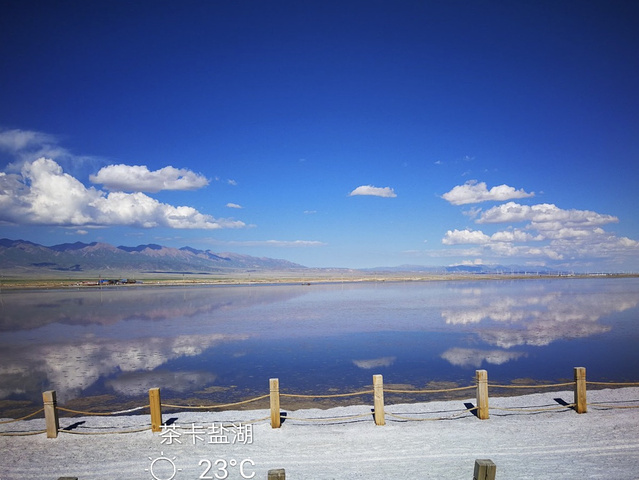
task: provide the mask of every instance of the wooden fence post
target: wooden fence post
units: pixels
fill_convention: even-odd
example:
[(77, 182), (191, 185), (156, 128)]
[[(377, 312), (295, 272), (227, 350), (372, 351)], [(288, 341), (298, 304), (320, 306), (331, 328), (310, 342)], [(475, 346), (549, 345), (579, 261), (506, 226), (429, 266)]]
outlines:
[(586, 371), (585, 367), (574, 367), (574, 378), (575, 382), (574, 391), (574, 397), (575, 409), (577, 413), (586, 413), (587, 411), (586, 377)]
[(267, 479), (270, 480), (285, 480), (286, 476), (285, 475), (285, 469), (270, 469), (272, 470), (268, 470), (268, 475)]
[(495, 480), (496, 472), (496, 466), (492, 460), (488, 459), (475, 459), (474, 473), (473, 480)]
[(162, 418), (160, 392), (160, 388), (150, 388), (149, 391), (149, 400), (151, 420), (152, 432), (161, 432)]
[(378, 374), (379, 375), (373, 375), (374, 399), (374, 419), (376, 425), (385, 425), (384, 400), (383, 380), (383, 376)]
[(270, 404), (271, 426), (273, 428), (280, 428), (281, 424), (280, 402), (279, 389), (279, 378), (272, 378), (269, 380), (270, 394)]
[(59, 427), (59, 420), (57, 408), (56, 391), (53, 390), (43, 392), (43, 398), (45, 421), (46, 426), (47, 438), (57, 438)]
[(477, 396), (477, 417), (481, 420), (489, 419), (489, 412), (488, 389), (488, 378), (486, 370), (476, 370)]

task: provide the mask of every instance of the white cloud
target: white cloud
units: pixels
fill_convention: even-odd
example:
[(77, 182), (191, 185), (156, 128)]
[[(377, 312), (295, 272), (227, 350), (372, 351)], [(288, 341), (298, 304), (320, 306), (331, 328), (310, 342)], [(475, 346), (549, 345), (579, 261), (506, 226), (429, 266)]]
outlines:
[(209, 182), (206, 178), (187, 169), (179, 169), (169, 166), (151, 172), (146, 165), (127, 165), (119, 164), (104, 167), (96, 174), (90, 176), (90, 181), (96, 184), (101, 184), (109, 190), (157, 192), (163, 190), (194, 190), (206, 186)]
[(460, 205), (490, 201), (504, 201), (512, 199), (526, 198), (534, 196), (534, 192), (529, 193), (521, 189), (517, 190), (513, 187), (505, 185), (494, 186), (489, 191), (485, 182), (477, 183), (477, 180), (471, 180), (462, 185), (456, 186), (450, 191), (442, 195), (442, 198), (454, 205)]
[(452, 231), (448, 229), (442, 242), (442, 243), (446, 245), (471, 244), (485, 244), (490, 241), (490, 237), (479, 230), (458, 230), (456, 229)]
[(501, 231), (497, 232), (490, 237), (492, 241), (501, 242), (521, 242), (519, 243), (534, 241), (539, 241), (544, 239), (541, 235), (535, 236), (528, 232), (518, 229), (514, 229), (510, 230)]
[(600, 258), (616, 256), (620, 262), (627, 256), (636, 256), (639, 252), (639, 242), (625, 237), (617, 237), (616, 235), (604, 232), (600, 233), (593, 231), (590, 235), (580, 238), (565, 238), (551, 239), (550, 246), (558, 252), (564, 252), (565, 256), (581, 257)]
[[(618, 222), (617, 217), (588, 210), (562, 209), (553, 204), (522, 205), (511, 201), (491, 208), (485, 211), (475, 210), (464, 214), (472, 218), (476, 217), (475, 223), (485, 225), (509, 224), (508, 228), (489, 234), (481, 230), (463, 229), (448, 230), (442, 239), (442, 244), (451, 246), (462, 245), (476, 245), (477, 249), (474, 254), (490, 258), (493, 263), (502, 262), (504, 257), (515, 258), (519, 261), (534, 260), (536, 265), (548, 265), (548, 262), (555, 262), (558, 267), (572, 269), (580, 262), (585, 267), (589, 261), (594, 265), (602, 260), (610, 262), (608, 269), (624, 269), (624, 259), (634, 258), (639, 252), (639, 242), (626, 237), (619, 237), (604, 230), (602, 226)], [(471, 190), (479, 185), (467, 184), (463, 187), (456, 187), (447, 194), (451, 203), (463, 204), (472, 197)], [(457, 250), (460, 256), (468, 256), (470, 253)], [(510, 224), (524, 223), (523, 227), (515, 228)], [(452, 248), (447, 254), (455, 254)], [(480, 190), (487, 193), (483, 185)]]
[(483, 266), (484, 264), (483, 260), (479, 258), (477, 258), (473, 260), (465, 260), (456, 265), (471, 266)]
[(217, 219), (186, 206), (173, 206), (162, 203), (140, 192), (132, 193), (116, 192), (106, 193), (93, 187), (87, 188), (77, 179), (64, 172), (58, 163), (48, 158), (40, 158), (34, 161), (25, 162), (20, 174), (0, 174), (0, 221), (19, 224), (74, 226), (97, 226), (120, 225), (143, 227), (160, 227), (195, 229), (239, 228), (245, 226), (244, 222), (228, 219)]
[(393, 198), (397, 196), (394, 191), (391, 187), (376, 187), (369, 185), (365, 185), (358, 187), (351, 192), (350, 192), (349, 196), (359, 196), (357, 195), (366, 196), (375, 196), (387, 198)]
[(56, 159), (57, 162), (72, 165), (75, 169), (80, 168), (84, 164), (91, 165), (101, 161), (94, 157), (84, 156), (79, 156), (72, 153), (58, 144), (58, 139), (56, 136), (40, 132), (15, 129), (11, 130), (0, 130), (0, 151), (8, 152), (15, 161), (6, 167), (6, 172), (16, 173), (20, 172), (24, 164), (43, 157)]
[(477, 222), (481, 224), (498, 223), (508, 223), (530, 221), (536, 229), (555, 229), (560, 226), (567, 227), (593, 227), (618, 222), (618, 218), (611, 215), (600, 214), (592, 211), (571, 209), (567, 210), (559, 208), (553, 204), (539, 204), (530, 206), (522, 205), (512, 202), (493, 207), (482, 213)]
[(91, 206), (101, 198), (101, 192), (93, 188), (88, 189), (79, 181), (70, 175), (63, 172), (59, 164), (49, 159), (41, 158), (33, 162), (25, 163), (22, 169), (22, 176), (23, 182), (20, 189), (20, 198), (16, 198), (18, 192), (9, 192), (8, 200), (16, 202), (14, 213), (19, 223), (23, 223), (59, 225), (84, 225), (93, 223), (92, 218)]
[(226, 204), (226, 207), (231, 208), (237, 209), (241, 209), (243, 208), (240, 204), (231, 203), (230, 202)]
[(0, 149), (13, 153), (25, 150), (41, 149), (42, 145), (55, 144), (56, 140), (54, 136), (39, 132), (15, 129), (11, 130), (0, 131)]
[(561, 259), (562, 255), (549, 247), (532, 247), (524, 245), (514, 245), (514, 243), (523, 243), (543, 240), (542, 235), (534, 236), (531, 234), (520, 230), (504, 231), (497, 232), (490, 236), (479, 230), (472, 230), (467, 229), (463, 230), (448, 230), (441, 242), (445, 245), (479, 245), (496, 255), (508, 257), (523, 256), (546, 256), (553, 259)]
[(462, 211), (462, 214), (472, 219), (477, 218), (483, 209), (480, 207), (473, 207), (466, 210)]

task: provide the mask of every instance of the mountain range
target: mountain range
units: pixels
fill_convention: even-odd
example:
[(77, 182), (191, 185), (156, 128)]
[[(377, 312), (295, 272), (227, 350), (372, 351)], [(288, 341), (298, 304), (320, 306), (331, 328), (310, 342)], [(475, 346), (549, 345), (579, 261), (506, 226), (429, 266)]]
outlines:
[(66, 272), (111, 272), (115, 275), (126, 272), (155, 273), (192, 273), (209, 274), (219, 272), (293, 270), (307, 268), (289, 261), (264, 257), (256, 257), (234, 253), (215, 253), (209, 250), (200, 250), (189, 247), (175, 248), (152, 244), (140, 245), (133, 247), (112, 245), (98, 242), (86, 243), (78, 242), (61, 244), (48, 247), (25, 240), (0, 239), (0, 267), (4, 273), (38, 274), (42, 275)]
[[(4, 238), (0, 240), (0, 270), (2, 275), (39, 276), (58, 276), (62, 274), (89, 275), (117, 276), (135, 274), (204, 274), (248, 272), (276, 272), (303, 270), (330, 273), (352, 271), (358, 270), (336, 268), (326, 269), (312, 269), (286, 260), (229, 253), (216, 253), (209, 250), (200, 250), (188, 246), (176, 248), (152, 244), (133, 246), (114, 246), (110, 244), (97, 242), (87, 243), (79, 242), (45, 246), (25, 240), (12, 240)], [(475, 265), (460, 265), (431, 267), (416, 265), (400, 265), (402, 266), (359, 269), (360, 273), (376, 273), (396, 275), (416, 274), (420, 273), (444, 275), (449, 274), (557, 274), (562, 272), (546, 268), (537, 270), (529, 266)]]

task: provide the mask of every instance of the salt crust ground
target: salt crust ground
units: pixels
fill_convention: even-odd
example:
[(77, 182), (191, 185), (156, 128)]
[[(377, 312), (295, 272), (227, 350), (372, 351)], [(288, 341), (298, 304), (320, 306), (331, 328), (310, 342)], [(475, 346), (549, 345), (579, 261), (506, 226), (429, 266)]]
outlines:
[[(605, 409), (595, 404), (639, 405), (639, 388), (588, 391), (589, 412), (581, 415), (570, 409), (523, 413), (492, 409), (496, 407), (550, 408), (559, 406), (557, 398), (572, 403), (572, 392), (552, 392), (505, 398), (491, 397), (491, 418), (482, 422), (470, 413), (447, 421), (398, 422), (387, 416), (386, 426), (375, 426), (371, 417), (348, 421), (314, 423), (286, 420), (281, 429), (271, 429), (267, 421), (254, 425), (252, 444), (209, 444), (182, 437), (184, 443), (162, 444), (162, 436), (149, 432), (90, 436), (61, 433), (57, 439), (48, 439), (43, 434), (26, 437), (0, 437), (0, 480), (55, 479), (61, 476), (75, 476), (81, 479), (153, 479), (151, 472), (158, 478), (169, 479), (173, 472), (169, 458), (176, 467), (175, 479), (198, 479), (205, 472), (206, 460), (223, 459), (230, 463), (246, 460), (243, 478), (238, 465), (228, 467), (228, 480), (243, 479), (255, 472), (254, 479), (266, 479), (269, 468), (286, 468), (286, 479), (467, 479), (472, 480), (475, 459), (490, 458), (497, 466), (497, 479), (597, 479), (616, 480), (639, 479), (639, 409)], [(243, 421), (268, 416), (268, 410), (234, 412), (166, 412), (163, 418), (183, 427), (231, 421)], [(82, 422), (74, 431), (133, 429), (149, 424), (149, 416), (61, 418), (61, 428)], [(386, 411), (420, 418), (450, 417), (463, 411), (465, 400), (386, 406)], [(370, 413), (370, 406), (352, 406), (321, 410), (312, 409), (286, 412), (290, 418), (338, 417)], [(0, 425), (0, 432), (44, 429), (43, 419)], [(224, 472), (213, 468), (207, 478), (223, 478)]]

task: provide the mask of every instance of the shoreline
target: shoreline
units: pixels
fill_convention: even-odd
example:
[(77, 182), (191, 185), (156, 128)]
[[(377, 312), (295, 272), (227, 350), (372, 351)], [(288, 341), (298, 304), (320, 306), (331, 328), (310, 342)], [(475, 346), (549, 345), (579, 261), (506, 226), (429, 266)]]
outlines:
[[(243, 392), (238, 394), (229, 387), (219, 387), (215, 395), (205, 396), (180, 396), (161, 392), (162, 404), (183, 405), (182, 410), (199, 409), (210, 413), (243, 412), (269, 409), (269, 398), (243, 404), (248, 400), (268, 394), (268, 391)], [(473, 389), (427, 393), (419, 393), (422, 389), (443, 390), (470, 387), (474, 385), (461, 385), (456, 382), (439, 381), (420, 386), (409, 384), (385, 384), (385, 406), (425, 404), (436, 402), (455, 402), (472, 397), (475, 393)], [(358, 406), (373, 406), (373, 385), (367, 385), (356, 391), (371, 391), (360, 395), (343, 397), (339, 395), (351, 395), (353, 391), (334, 389), (329, 393), (337, 394), (337, 398), (326, 398), (324, 394), (307, 391), (282, 391), (281, 409), (292, 411), (310, 409), (321, 411)], [(113, 394), (101, 394), (92, 396), (80, 396), (58, 403), (59, 407), (101, 415), (108, 416), (110, 411), (124, 411), (148, 405), (148, 394), (129, 397)], [(502, 399), (537, 394), (546, 394), (562, 390), (567, 387), (548, 388), (544, 386), (559, 382), (566, 383), (571, 379), (547, 380), (515, 379), (504, 387), (492, 386), (490, 392), (490, 399)], [(43, 407), (41, 403), (28, 400), (5, 400), (0, 400), (0, 419), (16, 419), (30, 414)], [(638, 388), (634, 381), (630, 385), (617, 382), (604, 382), (599, 385), (588, 385), (588, 393), (604, 390), (617, 390), (627, 388)], [(72, 419), (83, 415), (63, 413), (60, 418)], [(168, 416), (181, 408), (167, 408), (165, 412)], [(520, 389), (515, 387), (528, 383), (539, 385)], [(301, 395), (302, 398), (286, 397), (286, 394)], [(148, 407), (139, 414), (128, 415), (148, 415)], [(393, 393), (394, 389), (406, 390), (402, 393)], [(64, 392), (57, 391), (58, 397)]]
[[(60, 410), (58, 418), (62, 421), (73, 421), (79, 418), (88, 418), (101, 419), (129, 417), (151, 417), (147, 404), (139, 413), (130, 411), (140, 407), (139, 402), (129, 400), (110, 404), (108, 408), (97, 409), (82, 402), (71, 401), (57, 406), (62, 409), (82, 410), (86, 413), (70, 413)], [(178, 400), (173, 397), (162, 399), (162, 416), (167, 417), (181, 413), (229, 416), (250, 416), (254, 412), (269, 412), (269, 398), (250, 404), (231, 406), (227, 408), (219, 408), (212, 405), (186, 401), (183, 405), (166, 406)], [(362, 397), (352, 397), (352, 399), (322, 399), (318, 402), (311, 399), (297, 399), (288, 398), (280, 404), (280, 412), (314, 411), (319, 415), (338, 409), (373, 409), (373, 395), (371, 390), (370, 401), (362, 401)], [(413, 401), (408, 397), (394, 397), (386, 392), (384, 404), (384, 410), (399, 407), (415, 408), (431, 405), (471, 402), (475, 404), (476, 398), (474, 389), (446, 394), (431, 394), (433, 398), (424, 398)], [(523, 398), (541, 396), (548, 397), (560, 394), (566, 397), (561, 405), (568, 408), (573, 408), (570, 402), (575, 392), (564, 385), (551, 388), (526, 389), (521, 391), (490, 395), (490, 404), (513, 403)], [(625, 397), (628, 392), (639, 393), (639, 385), (635, 383), (623, 385), (612, 383), (608, 385), (589, 385), (588, 390), (588, 401), (601, 395)], [(44, 414), (23, 420), (0, 414), (0, 421), (15, 420), (19, 422), (33, 422), (44, 421)], [(0, 430), (11, 430), (11, 423), (7, 423)], [(390, 383), (386, 388), (393, 388)], [(86, 400), (80, 397), (75, 400)], [(639, 394), (636, 399), (639, 403)]]
[(290, 285), (311, 286), (316, 284), (365, 283), (386, 282), (390, 283), (452, 281), (482, 281), (552, 279), (600, 279), (623, 278), (639, 278), (639, 274), (610, 273), (596, 274), (461, 274), (457, 273), (443, 274), (420, 273), (413, 272), (402, 274), (386, 272), (372, 272), (350, 271), (342, 275), (335, 275), (333, 271), (325, 274), (308, 274), (301, 275), (297, 272), (265, 272), (258, 276), (254, 275), (259, 272), (223, 274), (214, 278), (195, 274), (176, 276), (169, 274), (158, 276), (144, 274), (110, 277), (119, 279), (130, 278), (130, 283), (120, 282), (113, 284), (100, 284), (96, 278), (110, 278), (102, 275), (67, 278), (20, 276), (3, 276), (0, 280), (0, 290), (18, 290), (80, 288), (119, 288), (165, 286), (240, 286), (263, 285)]

